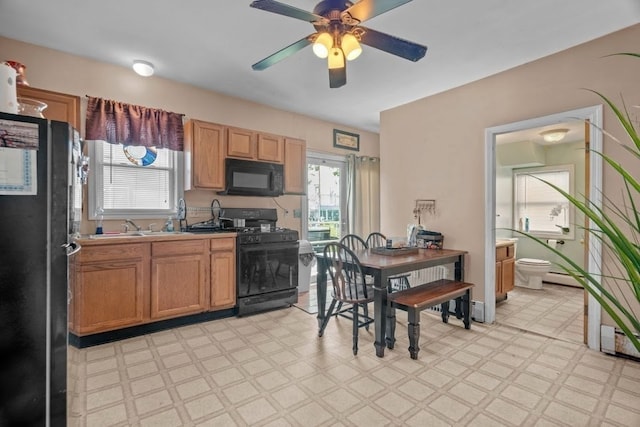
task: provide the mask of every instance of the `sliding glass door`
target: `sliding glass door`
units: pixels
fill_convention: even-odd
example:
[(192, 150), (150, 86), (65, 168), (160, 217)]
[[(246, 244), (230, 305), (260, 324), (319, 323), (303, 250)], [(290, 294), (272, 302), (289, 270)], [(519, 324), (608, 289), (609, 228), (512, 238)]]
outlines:
[(338, 240), (348, 231), (347, 196), (347, 173), (346, 158), (338, 156), (314, 153), (307, 153), (307, 176), (308, 184), (307, 195), (306, 236), (316, 251), (320, 251), (327, 242)]

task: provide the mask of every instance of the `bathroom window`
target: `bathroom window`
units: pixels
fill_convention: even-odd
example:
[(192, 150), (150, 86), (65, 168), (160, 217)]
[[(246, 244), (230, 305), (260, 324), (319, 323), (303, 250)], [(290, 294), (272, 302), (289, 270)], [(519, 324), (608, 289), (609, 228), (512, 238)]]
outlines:
[(514, 169), (513, 173), (514, 195), (514, 221), (513, 228), (530, 233), (539, 238), (556, 238), (573, 239), (575, 225), (573, 220), (574, 214), (573, 205), (560, 193), (547, 183), (551, 183), (569, 194), (574, 195), (574, 165), (556, 165), (548, 167), (520, 169)]

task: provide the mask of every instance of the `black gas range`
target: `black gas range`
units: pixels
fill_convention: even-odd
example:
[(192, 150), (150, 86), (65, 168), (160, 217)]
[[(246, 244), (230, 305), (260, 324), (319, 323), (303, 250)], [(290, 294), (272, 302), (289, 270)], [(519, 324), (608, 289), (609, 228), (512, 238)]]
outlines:
[(185, 227), (184, 231), (199, 233), (237, 232), (237, 257), (236, 261), (237, 304), (238, 316), (278, 308), (289, 307), (298, 301), (298, 244), (299, 235), (296, 230), (277, 227), (277, 210), (256, 208), (226, 208), (221, 213), (220, 217)]

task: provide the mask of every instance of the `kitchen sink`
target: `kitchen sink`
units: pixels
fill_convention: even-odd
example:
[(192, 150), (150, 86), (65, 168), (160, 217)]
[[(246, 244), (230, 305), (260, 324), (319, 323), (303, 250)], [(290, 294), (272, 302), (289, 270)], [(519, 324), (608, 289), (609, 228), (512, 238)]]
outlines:
[(103, 239), (126, 238), (134, 237), (157, 236), (164, 236), (184, 234), (191, 234), (186, 232), (178, 231), (143, 231), (136, 231), (116, 233), (94, 234), (88, 235), (89, 239)]

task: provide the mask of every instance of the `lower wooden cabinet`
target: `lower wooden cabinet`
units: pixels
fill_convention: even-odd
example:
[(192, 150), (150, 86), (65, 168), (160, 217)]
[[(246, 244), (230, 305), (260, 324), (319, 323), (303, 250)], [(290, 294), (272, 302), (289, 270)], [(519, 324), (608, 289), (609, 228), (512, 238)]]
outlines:
[(73, 286), (71, 300), (72, 331), (80, 335), (84, 335), (118, 329), (143, 323), (149, 317), (145, 315), (145, 295), (149, 280), (148, 245), (140, 244), (125, 244), (105, 247), (99, 246), (85, 247), (78, 253), (76, 262), (73, 264), (75, 279), (71, 282)]
[(216, 309), (230, 308), (235, 306), (236, 302), (236, 273), (235, 238), (227, 238), (223, 239), (212, 239), (210, 243), (211, 245), (210, 259), (211, 271), (211, 282), (210, 286), (211, 292), (210, 307)]
[(496, 248), (496, 287), (496, 299), (498, 300), (506, 298), (506, 294), (514, 289), (515, 277), (515, 245), (500, 246)]
[(203, 236), (198, 238), (137, 243), (99, 244), (86, 244), (69, 265), (70, 277), (69, 330), (78, 337), (199, 313), (233, 308), (236, 304), (236, 278), (235, 235), (228, 237), (212, 238)]
[(150, 297), (151, 319), (160, 319), (180, 316), (202, 312), (208, 309), (206, 294), (206, 287), (208, 280), (208, 240), (157, 242), (151, 244), (151, 292)]

